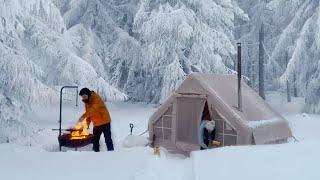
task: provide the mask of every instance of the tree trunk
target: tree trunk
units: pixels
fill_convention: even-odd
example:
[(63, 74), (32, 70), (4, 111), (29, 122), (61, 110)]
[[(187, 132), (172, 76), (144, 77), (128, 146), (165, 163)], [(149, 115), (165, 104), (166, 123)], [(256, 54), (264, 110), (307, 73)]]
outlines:
[[(287, 96), (287, 102), (291, 102), (291, 98), (290, 89), (289, 79), (287, 78), (286, 82)], [(288, 64), (288, 52), (286, 52), (286, 58), (285, 56), (286, 64), (286, 68)]]
[(294, 87), (294, 97), (298, 97), (298, 94), (296, 84), (296, 74), (295, 70), (293, 75)]
[(264, 84), (264, 50), (263, 46), (264, 36), (264, 25), (262, 22), (261, 27), (259, 34), (259, 95), (264, 99), (265, 99)]

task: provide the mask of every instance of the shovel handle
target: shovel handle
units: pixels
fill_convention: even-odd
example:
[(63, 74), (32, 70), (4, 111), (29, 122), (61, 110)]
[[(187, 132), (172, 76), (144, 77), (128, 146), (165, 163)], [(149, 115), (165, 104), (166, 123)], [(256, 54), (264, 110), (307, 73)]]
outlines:
[(133, 130), (134, 126), (131, 122), (129, 125), (130, 129), (130, 135), (132, 135)]

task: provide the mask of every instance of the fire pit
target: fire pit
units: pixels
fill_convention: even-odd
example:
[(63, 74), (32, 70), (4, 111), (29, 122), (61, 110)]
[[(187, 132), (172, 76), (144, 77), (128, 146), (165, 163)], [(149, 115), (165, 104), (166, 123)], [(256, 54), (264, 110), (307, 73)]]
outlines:
[(77, 123), (74, 128), (68, 129), (62, 129), (62, 110), (63, 90), (67, 88), (72, 89), (72, 88), (77, 89), (76, 96), (76, 107), (78, 104), (78, 86), (63, 86), (60, 91), (60, 103), (59, 124), (59, 129), (51, 129), (59, 131), (58, 140), (59, 144), (59, 148), (60, 152), (62, 150), (61, 148), (62, 146), (72, 148), (84, 147), (92, 143), (93, 138), (93, 134), (92, 134), (88, 131), (89, 125), (86, 121), (81, 122), (77, 122)]
[(74, 128), (69, 129), (65, 129), (65, 131), (69, 131), (69, 133), (64, 133), (59, 136), (58, 135), (58, 139), (60, 146), (66, 146), (64, 147), (74, 148), (83, 147), (91, 143), (92, 143), (93, 135), (88, 131), (88, 127), (89, 127), (86, 121), (81, 121), (83, 122), (77, 122), (77, 123)]
[(84, 136), (79, 136), (79, 138), (74, 138), (71, 133), (64, 133), (60, 136), (58, 136), (58, 140), (61, 147), (62, 146), (72, 148), (74, 148), (83, 147), (88, 145), (92, 143), (93, 135), (94, 134), (82, 135)]

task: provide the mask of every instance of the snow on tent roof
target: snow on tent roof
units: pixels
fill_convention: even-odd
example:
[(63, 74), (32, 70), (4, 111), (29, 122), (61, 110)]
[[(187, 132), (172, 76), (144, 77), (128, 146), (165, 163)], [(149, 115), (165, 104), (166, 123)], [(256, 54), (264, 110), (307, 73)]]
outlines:
[[(242, 112), (237, 110), (238, 103), (237, 90), (237, 75), (226, 75), (194, 73), (188, 77), (185, 81), (197, 81), (197, 83), (195, 82), (182, 83), (176, 92), (189, 94), (187, 93), (201, 94), (206, 93), (203, 91), (207, 91), (215, 96), (222, 101), (225, 106), (231, 111), (238, 115), (242, 120), (251, 121), (257, 121), (275, 118), (281, 116), (271, 108), (258, 94), (245, 83), (242, 80), (242, 101), (243, 105), (242, 108)], [(190, 85), (193, 86), (191, 89)]]

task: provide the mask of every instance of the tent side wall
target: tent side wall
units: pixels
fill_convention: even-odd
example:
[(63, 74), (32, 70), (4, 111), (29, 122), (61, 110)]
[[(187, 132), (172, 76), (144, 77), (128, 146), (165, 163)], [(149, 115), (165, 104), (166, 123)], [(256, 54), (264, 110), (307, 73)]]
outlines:
[(286, 131), (288, 125), (285, 119), (282, 119), (280, 116), (279, 119), (270, 120), (261, 125), (259, 125), (253, 128), (253, 137), (255, 144), (265, 144), (282, 143), (287, 141), (288, 137), (291, 137), (291, 131)]
[(157, 108), (157, 110), (153, 113), (149, 119), (148, 123), (149, 139), (152, 143), (153, 139), (154, 132), (153, 129), (154, 123), (159, 120), (166, 111), (172, 106), (173, 106), (174, 100), (174, 96), (172, 95), (170, 96), (169, 96), (167, 100)]
[(176, 151), (175, 140), (174, 141), (175, 133), (175, 104), (175, 97), (171, 96), (164, 104), (159, 107), (157, 111), (153, 114), (149, 120), (149, 126), (148, 124), (149, 134), (149, 139), (153, 144), (155, 146), (163, 146), (167, 148), (168, 150), (172, 151)]

